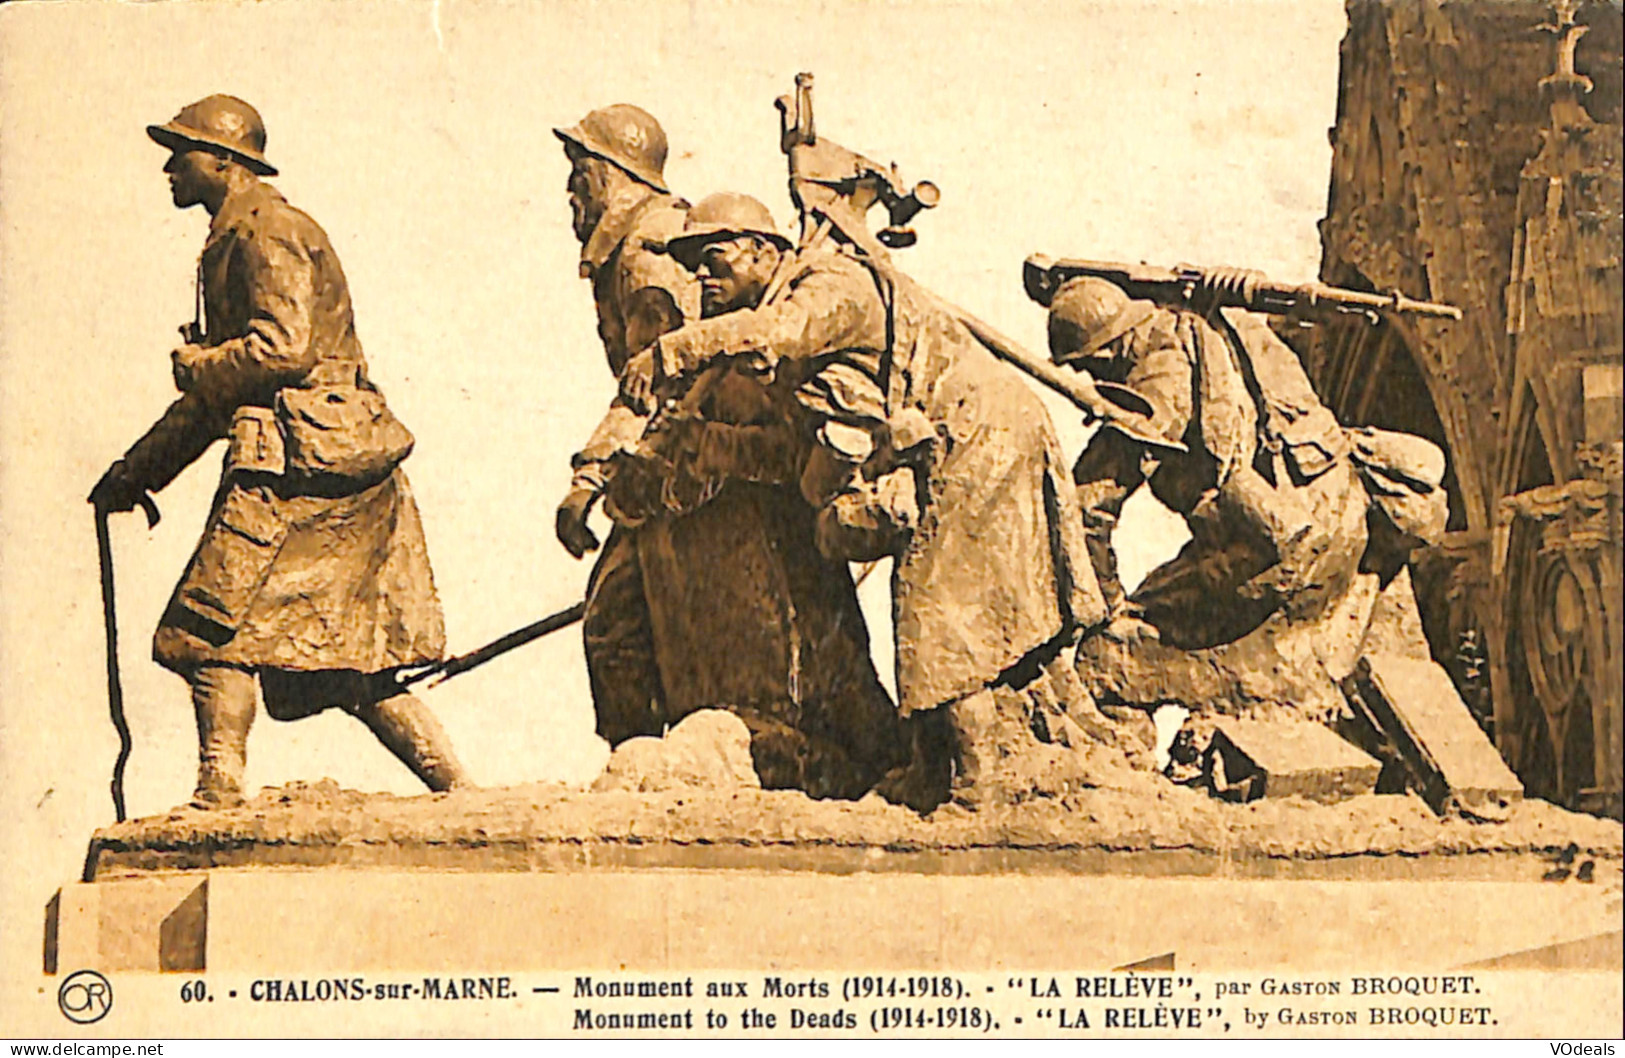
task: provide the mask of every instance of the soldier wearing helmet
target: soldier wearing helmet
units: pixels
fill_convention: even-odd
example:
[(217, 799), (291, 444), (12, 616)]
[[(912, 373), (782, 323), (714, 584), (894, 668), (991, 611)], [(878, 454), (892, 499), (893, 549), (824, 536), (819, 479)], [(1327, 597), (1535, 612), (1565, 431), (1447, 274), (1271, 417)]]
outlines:
[[(1290, 626), (1310, 627), (1328, 618), (1354, 583), (1366, 544), (1365, 503), (1344, 431), (1316, 396), (1295, 354), (1255, 315), (1231, 309), (1208, 314), (1136, 300), (1106, 279), (1087, 277), (1067, 283), (1052, 300), (1048, 325), (1052, 359), (1101, 381), (1125, 384), (1147, 400), (1151, 413), (1097, 432), (1076, 464), (1074, 476), (1096, 573), (1119, 621), (1078, 648), (1078, 672), (1100, 699), (1150, 707), (1167, 700), (1203, 709), (1235, 693), (1208, 678), (1228, 661), (1189, 662), (1193, 650), (1251, 643), (1254, 631), (1269, 637)], [(1160, 502), (1186, 520), (1192, 538), (1175, 557), (1149, 573), (1130, 597), (1119, 582), (1111, 538), (1125, 501), (1143, 482)], [(1256, 656), (1276, 658), (1269, 667), (1239, 659), (1230, 668), (1255, 671), (1254, 682), (1274, 680), (1285, 702), (1304, 694), (1335, 703), (1335, 686), (1321, 666), (1330, 649), (1289, 650), (1273, 642)], [(1185, 452), (1144, 444), (1134, 434), (1183, 444)]]
[(1104, 617), (1052, 426), (1036, 396), (994, 360), (951, 311), (889, 264), (843, 243), (810, 244), (792, 252), (765, 236), (758, 213), (737, 202), (731, 219), (673, 241), (670, 250), (703, 277), (709, 317), (662, 336), (623, 375), (623, 396), (634, 403), (650, 393), (686, 402), (720, 375), (750, 375), (797, 407), (785, 416), (798, 424), (805, 448), (798, 490), (813, 512), (812, 544), (831, 563), (894, 558), (893, 603), (898, 703), (906, 743), (903, 758), (875, 787), (883, 796), (925, 813), (950, 796), (967, 805), (1028, 797), (1038, 776), (1065, 774), (1082, 759), (1068, 749), (1094, 739), (1093, 719), (1069, 716), (1077, 679), (1059, 657), (1072, 633)]
[[(658, 120), (637, 106), (617, 104), (592, 111), (573, 127), (555, 129), (572, 168), (567, 183), (573, 230), (582, 245), (580, 272), (591, 284), (600, 335), (610, 371), (618, 380), (629, 360), (657, 336), (699, 315), (699, 284), (657, 248), (682, 231), (688, 204), (670, 193), (663, 173), (669, 145)], [(636, 531), (617, 523), (590, 574), (583, 627), (584, 645), (599, 734), (614, 744), (633, 736), (661, 732), (663, 695)], [(637, 444), (648, 420), (617, 397), (573, 462), (571, 488), (557, 510), (556, 536), (577, 559), (600, 546), (588, 523), (588, 514), (608, 488), (613, 457)]]
[[(567, 184), (573, 229), (582, 246), (580, 274), (591, 282), (600, 335), (611, 372), (618, 378), (628, 360), (660, 334), (699, 314), (698, 289), (692, 278), (656, 249), (681, 232), (688, 203), (670, 194), (662, 173), (668, 150), (665, 134), (656, 119), (635, 105), (619, 104), (592, 111), (575, 126), (553, 130), (562, 142), (572, 169)], [(644, 424), (619, 403), (609, 411), (586, 446), (573, 459), (576, 472), (570, 493), (558, 511), (557, 530), (562, 544), (578, 558), (599, 545), (586, 524), (586, 516), (605, 488), (603, 465), (611, 455), (637, 439)]]
[[(606, 506), (621, 531), (636, 538), (651, 623), (653, 650), (661, 680), (661, 719), (668, 724), (699, 708), (724, 706), (743, 718), (752, 733), (753, 759), (764, 786), (802, 788), (815, 796), (859, 797), (903, 757), (896, 713), (875, 671), (852, 577), (846, 562), (825, 557), (815, 545), (815, 514), (797, 491), (811, 439), (788, 378), (773, 381), (724, 366), (656, 416), (643, 440), (611, 462)], [(666, 244), (671, 257), (698, 273), (705, 317), (728, 313), (760, 300), (792, 253), (765, 206), (749, 196), (727, 193), (705, 197), (689, 211), (682, 233)], [(622, 373), (627, 404), (647, 409), (650, 395), (646, 350)]]
[(336, 706), (357, 717), (430, 788), (439, 792), (468, 782), (433, 714), (394, 683), (394, 670), (437, 660), (444, 649), (443, 627), (419, 516), (400, 463), (413, 443), (367, 375), (344, 273), (323, 229), (259, 178), (277, 173), (265, 156), (265, 129), (255, 108), (232, 96), (214, 95), (188, 106), (148, 135), (171, 152), (165, 168), (177, 208), (201, 205), (213, 218), (199, 267), (201, 317), (181, 329), (189, 341), (172, 353), (172, 373), (181, 395), (147, 433), (101, 477), (89, 499), (103, 511), (125, 511), (164, 487), (218, 439), (229, 441), (227, 460), (206, 529), (155, 635), (154, 658), (191, 684), (200, 742), (199, 776), (193, 804), (207, 809), (241, 802), (248, 731), (255, 715), (256, 678), (272, 718), (291, 721)]

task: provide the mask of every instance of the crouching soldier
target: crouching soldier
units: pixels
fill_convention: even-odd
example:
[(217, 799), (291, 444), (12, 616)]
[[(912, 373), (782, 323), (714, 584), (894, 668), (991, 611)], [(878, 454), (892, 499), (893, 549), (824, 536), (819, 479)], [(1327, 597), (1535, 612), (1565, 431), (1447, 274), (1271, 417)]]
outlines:
[(173, 376), (181, 396), (96, 485), (89, 500), (103, 511), (127, 511), (170, 482), (219, 438), (230, 444), (208, 525), (155, 634), (154, 659), (189, 680), (201, 744), (196, 807), (227, 807), (241, 802), (247, 738), (256, 708), (256, 676), (270, 716), (289, 721), (336, 706), (357, 717), (430, 788), (441, 792), (467, 783), (438, 722), (420, 701), (398, 690), (393, 670), (440, 659), (444, 645), (443, 624), (418, 513), (400, 465), (413, 441), (368, 378), (343, 270), (322, 228), (259, 178), (277, 173), (264, 157), (265, 130), (255, 109), (234, 97), (215, 95), (185, 107), (170, 123), (148, 127), (149, 136), (172, 152), (166, 167), (176, 207), (203, 206), (213, 218), (199, 268), (203, 317), (187, 327), (187, 343), (172, 353)]
[[(1324, 719), (1342, 706), (1336, 682), (1353, 664), (1378, 591), (1387, 589), (1415, 547), (1443, 531), (1443, 454), (1423, 439), (1381, 431), (1345, 431), (1317, 397), (1295, 354), (1257, 315), (1230, 309), (1208, 314), (1133, 299), (1107, 279), (1085, 276), (1060, 287), (1049, 308), (1051, 358), (1097, 381), (1126, 385), (1146, 400), (1150, 414), (1127, 413), (1096, 433), (1075, 466), (1075, 481), (1097, 575), (1116, 620), (1078, 646), (1077, 671), (1098, 700), (1148, 708), (1170, 701), (1203, 713), (1283, 708)], [(1187, 523), (1192, 538), (1176, 556), (1150, 572), (1131, 596), (1118, 581), (1111, 539), (1124, 502), (1141, 484)]]
[(775, 242), (719, 233), (711, 238), (676, 241), (672, 248), (708, 285), (732, 291), (735, 310), (665, 334), (623, 374), (623, 391), (630, 401), (706, 383), (721, 360), (794, 395), (812, 443), (800, 490), (817, 511), (816, 547), (830, 559), (854, 562), (894, 556), (893, 601), (899, 707), (909, 728), (912, 759), (889, 774), (878, 789), (889, 798), (927, 812), (951, 793), (963, 803), (1020, 798), (1054, 757), (1039, 744), (1084, 738), (1067, 713), (1077, 683), (1059, 657), (1075, 631), (1104, 617), (1054, 431), (1038, 398), (982, 348), (949, 309), (885, 262), (816, 242), (794, 252)]

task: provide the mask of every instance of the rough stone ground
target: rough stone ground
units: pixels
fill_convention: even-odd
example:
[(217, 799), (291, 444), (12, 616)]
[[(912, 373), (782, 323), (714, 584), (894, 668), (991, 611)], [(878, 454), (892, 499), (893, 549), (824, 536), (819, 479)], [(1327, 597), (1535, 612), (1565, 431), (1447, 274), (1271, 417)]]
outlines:
[(1327, 877), (1481, 876), (1491, 864), (1514, 865), (1516, 877), (1537, 881), (1572, 844), (1570, 869), (1592, 858), (1595, 881), (1617, 888), (1622, 854), (1621, 823), (1572, 813), (1542, 801), (1521, 801), (1502, 824), (1437, 818), (1415, 795), (1363, 796), (1330, 806), (1290, 798), (1229, 805), (1152, 775), (1122, 773), (1112, 784), (973, 812), (948, 804), (925, 819), (871, 796), (857, 802), (815, 801), (798, 792), (684, 787), (587, 791), (552, 783), (409, 797), (346, 791), (330, 780), (265, 789), (240, 809), (207, 813), (187, 808), (106, 828), (93, 837), (86, 880), (150, 870), (245, 866), (427, 867), (469, 870), (571, 870), (610, 866), (767, 868), (824, 871), (918, 870), (959, 872), (1015, 870)]

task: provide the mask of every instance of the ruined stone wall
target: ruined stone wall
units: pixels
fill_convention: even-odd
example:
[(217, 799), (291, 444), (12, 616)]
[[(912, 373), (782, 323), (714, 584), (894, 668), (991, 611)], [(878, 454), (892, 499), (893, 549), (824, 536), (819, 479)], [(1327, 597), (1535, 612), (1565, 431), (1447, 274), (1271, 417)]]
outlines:
[[(1619, 503), (1621, 8), (1613, 2), (1559, 4), (1518, 0), (1349, 0), (1327, 216), (1322, 222), (1323, 280), (1444, 301), (1463, 308), (1463, 320), (1320, 326), (1301, 344), (1312, 378), (1342, 420), (1419, 432), (1444, 446), (1450, 459), (1451, 531), (1443, 545), (1419, 560), (1416, 579), (1432, 648), (1469, 698), (1494, 690), (1496, 741), (1534, 794), (1619, 810), (1619, 529)], [(1601, 526), (1583, 557), (1563, 558), (1552, 526)]]

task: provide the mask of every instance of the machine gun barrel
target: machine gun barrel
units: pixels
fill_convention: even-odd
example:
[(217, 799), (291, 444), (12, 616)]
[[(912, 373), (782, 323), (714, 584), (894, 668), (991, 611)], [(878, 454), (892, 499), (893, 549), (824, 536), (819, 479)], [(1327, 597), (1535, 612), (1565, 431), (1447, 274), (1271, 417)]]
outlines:
[(1461, 310), (1452, 305), (1410, 299), (1396, 291), (1384, 294), (1357, 291), (1316, 283), (1294, 285), (1275, 282), (1258, 270), (1180, 265), (1170, 268), (1149, 265), (1067, 259), (1054, 260), (1044, 255), (1032, 255), (1024, 264), (1024, 285), (1030, 297), (1047, 307), (1061, 286), (1073, 279), (1091, 276), (1109, 280), (1133, 297), (1172, 306), (1231, 307), (1269, 314), (1303, 317), (1354, 314), (1374, 318), (1380, 314), (1408, 314), (1434, 318), (1461, 319)]

